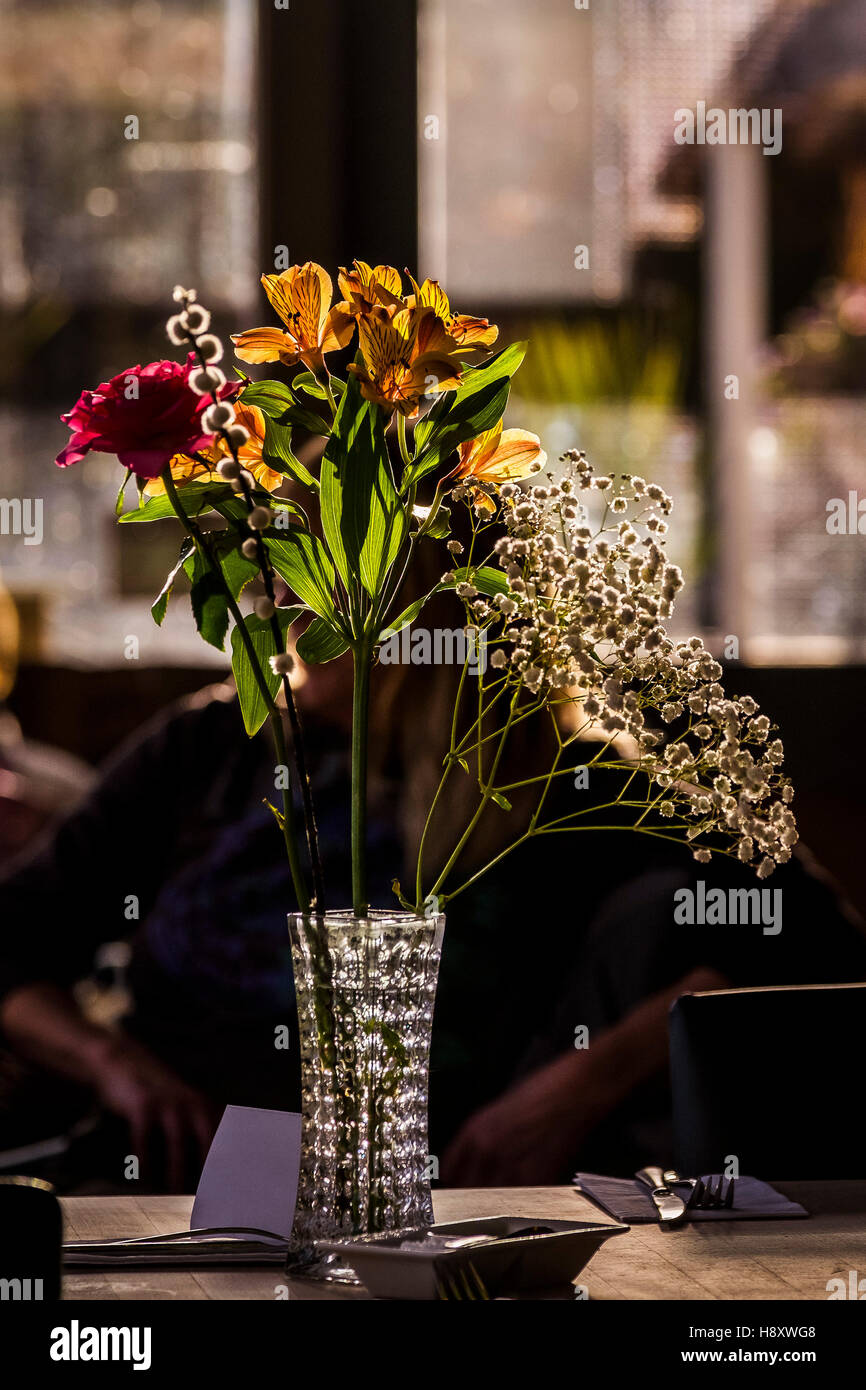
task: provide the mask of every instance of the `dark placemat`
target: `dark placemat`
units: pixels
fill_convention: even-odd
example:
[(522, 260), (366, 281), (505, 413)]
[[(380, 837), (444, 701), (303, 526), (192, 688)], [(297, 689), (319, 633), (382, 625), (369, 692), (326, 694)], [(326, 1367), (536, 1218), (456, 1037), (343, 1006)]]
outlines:
[[(658, 1216), (648, 1189), (635, 1180), (611, 1177), (589, 1173), (577, 1173), (573, 1180), (576, 1188), (610, 1215), (629, 1224), (658, 1222)], [(799, 1204), (791, 1201), (768, 1184), (752, 1177), (744, 1176), (735, 1180), (735, 1204), (732, 1208), (691, 1210), (687, 1214), (687, 1221), (705, 1221), (759, 1219), (776, 1219), (806, 1217), (809, 1213)], [(673, 1189), (687, 1201), (690, 1193), (690, 1185), (673, 1184)]]

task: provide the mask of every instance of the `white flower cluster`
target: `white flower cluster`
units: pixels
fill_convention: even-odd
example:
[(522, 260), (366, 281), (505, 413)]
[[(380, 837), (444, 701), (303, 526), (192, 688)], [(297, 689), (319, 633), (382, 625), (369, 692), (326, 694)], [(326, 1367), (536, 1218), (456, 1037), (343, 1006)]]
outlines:
[[(653, 813), (692, 845), (695, 859), (707, 863), (713, 846), (755, 865), (760, 878), (790, 858), (797, 836), (790, 783), (781, 775), (782, 744), (752, 698), (728, 699), (720, 682), (722, 668), (697, 637), (674, 644), (663, 627), (683, 582), (681, 571), (668, 561), (664, 543), (671, 500), (660, 487), (641, 478), (597, 476), (583, 454), (574, 450), (563, 456), (564, 472), (525, 489), (514, 483), (501, 484), (497, 493), (507, 534), (496, 543), (495, 552), (507, 578), (507, 591), (491, 599), (478, 592), (471, 572), (457, 588), (474, 622), (485, 629), (490, 665), (508, 684), (522, 684), (534, 699), (582, 705), (585, 726), (596, 725), (605, 737), (629, 736), (654, 789), (648, 803)], [(584, 501), (594, 493), (604, 511), (598, 527), (592, 528)], [(456, 500), (467, 499), (466, 489), (457, 486)]]

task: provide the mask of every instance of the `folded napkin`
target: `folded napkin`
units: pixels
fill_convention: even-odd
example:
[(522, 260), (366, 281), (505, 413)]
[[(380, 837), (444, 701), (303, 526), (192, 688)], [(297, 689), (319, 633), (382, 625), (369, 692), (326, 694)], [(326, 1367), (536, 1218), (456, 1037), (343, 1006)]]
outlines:
[[(573, 1180), (575, 1187), (607, 1213), (628, 1224), (657, 1222), (659, 1218), (648, 1189), (636, 1180), (610, 1177), (588, 1173), (577, 1173)], [(768, 1184), (752, 1177), (743, 1176), (735, 1180), (735, 1205), (729, 1209), (694, 1209), (687, 1212), (686, 1221), (696, 1221), (790, 1218), (808, 1216), (808, 1212), (800, 1205), (789, 1200)], [(672, 1184), (674, 1190), (687, 1201), (691, 1191), (689, 1183)]]
[(264, 1264), (285, 1263), (288, 1246), (287, 1238), (270, 1232), (249, 1228), (200, 1229), (157, 1236), (108, 1240), (82, 1240), (67, 1242), (62, 1246), (62, 1261), (65, 1266), (138, 1267), (152, 1265)]

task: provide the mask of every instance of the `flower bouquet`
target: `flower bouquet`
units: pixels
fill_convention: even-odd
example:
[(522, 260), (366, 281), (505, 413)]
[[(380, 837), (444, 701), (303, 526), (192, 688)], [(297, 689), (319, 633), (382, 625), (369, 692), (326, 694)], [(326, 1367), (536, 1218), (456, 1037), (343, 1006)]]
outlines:
[[(221, 651), (229, 631), (240, 711), (249, 737), (270, 728), (282, 794), (271, 808), (288, 857), (295, 897), (289, 917), (302, 1052), (303, 1140), (293, 1250), (298, 1261), (312, 1260), (315, 1239), (428, 1223), (432, 1220), (426, 1126), (427, 1058), (445, 906), (518, 846), (533, 838), (603, 827), (689, 844), (698, 862), (731, 854), (764, 877), (789, 858), (797, 837), (779, 740), (751, 698), (727, 699), (720, 666), (697, 638), (675, 643), (664, 629), (683, 579), (664, 551), (670, 500), (659, 486), (637, 477), (598, 475), (576, 449), (550, 467), (537, 436), (502, 426), (511, 383), (527, 345), (494, 349), (499, 330), (486, 320), (454, 312), (440, 284), (359, 262), (340, 272), (338, 303), (327, 272), (311, 262), (261, 279), (278, 322), (232, 338), (241, 364), (281, 364), (291, 379), (226, 378), (222, 347), (195, 292), (178, 287), (167, 336), (187, 358), (133, 367), (83, 396), (64, 419), (73, 434), (57, 463), (72, 465), (93, 449), (116, 454), (126, 471), (116, 506), (121, 525), (178, 518), (185, 533), (177, 560), (152, 608), (161, 624), (175, 581), (185, 573), (198, 632)], [(434, 595), (450, 595), (476, 659), (464, 662), (455, 681), (450, 734), (422, 832), (412, 882), (394, 881), (395, 905), (368, 903), (366, 863), (367, 779), (371, 689), (383, 651), (417, 622)], [(318, 849), (314, 799), (291, 676), (294, 662), (325, 663), (349, 653), (352, 665), (351, 812), (352, 903), (333, 904)], [(614, 773), (616, 789), (602, 808), (562, 810), (553, 793), (589, 739), (594, 753), (586, 766)], [(495, 853), (466, 872), (464, 853), (486, 817), (504, 818)], [(548, 732), (516, 775), (506, 751), (520, 728), (540, 719)], [(406, 604), (406, 580), (429, 552), (441, 552), (435, 583)], [(314, 471), (298, 458), (297, 430), (321, 438), (321, 462)], [(429, 827), (447, 804), (450, 843), (434, 857)], [(353, 341), (357, 351), (342, 375), (332, 364)], [(134, 475), (138, 504), (125, 510), (125, 488)], [(259, 593), (250, 609), (244, 591), (255, 580)]]

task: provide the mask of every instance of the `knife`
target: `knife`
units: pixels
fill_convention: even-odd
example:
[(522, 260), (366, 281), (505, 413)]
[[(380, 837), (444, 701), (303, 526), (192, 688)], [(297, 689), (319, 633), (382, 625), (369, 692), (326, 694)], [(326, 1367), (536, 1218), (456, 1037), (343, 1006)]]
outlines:
[(650, 1189), (653, 1203), (659, 1215), (660, 1225), (671, 1225), (682, 1219), (686, 1215), (687, 1203), (666, 1184), (663, 1169), (656, 1167), (645, 1167), (635, 1174), (638, 1181)]

